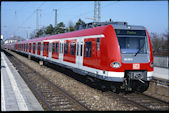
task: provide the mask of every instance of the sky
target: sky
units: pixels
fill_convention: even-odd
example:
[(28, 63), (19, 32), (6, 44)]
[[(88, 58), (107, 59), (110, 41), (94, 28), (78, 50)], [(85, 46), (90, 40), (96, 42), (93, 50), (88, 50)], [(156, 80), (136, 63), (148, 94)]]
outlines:
[[(54, 9), (57, 9), (57, 23), (62, 22), (67, 26), (68, 26), (70, 22), (75, 24), (78, 20), (80, 18), (87, 23), (92, 21), (94, 20), (88, 18), (94, 18), (94, 1), (49, 1), (51, 2), (45, 1), (31, 1), (19, 2), (21, 1), (16, 2), (12, 1), (8, 2), (6, 1), (2, 1), (1, 4), (1, 35), (3, 35), (4, 39), (8, 38), (15, 35), (20, 36), (24, 38), (29, 38), (31, 33), (36, 29), (36, 9), (40, 9), (39, 14), (39, 26), (40, 28), (44, 26), (45, 27), (49, 25), (50, 24), (55, 25), (55, 14)], [(168, 1), (101, 1), (101, 21), (108, 21), (111, 17), (112, 21), (123, 21), (128, 22), (129, 25), (138, 25), (145, 26), (149, 33), (154, 32), (158, 34), (160, 34), (168, 32)]]

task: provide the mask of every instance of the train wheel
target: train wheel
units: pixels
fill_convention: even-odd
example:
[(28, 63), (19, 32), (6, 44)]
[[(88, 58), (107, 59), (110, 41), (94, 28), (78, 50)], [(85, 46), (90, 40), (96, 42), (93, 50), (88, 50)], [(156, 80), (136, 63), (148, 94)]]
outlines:
[(139, 82), (141, 81), (135, 81), (132, 85), (132, 89), (135, 91), (141, 92), (142, 93), (147, 90), (149, 86), (149, 82), (144, 81), (146, 82), (144, 83)]
[(142, 83), (140, 83), (140, 85), (137, 90), (137, 91), (142, 93), (147, 90), (149, 86), (149, 82), (145, 82), (144, 84)]
[(119, 93), (120, 90), (118, 86), (111, 85), (110, 88), (113, 93)]
[(85, 83), (86, 81), (86, 85), (87, 84), (93, 88), (96, 88), (97, 84), (94, 80), (93, 78), (89, 77), (87, 77)]

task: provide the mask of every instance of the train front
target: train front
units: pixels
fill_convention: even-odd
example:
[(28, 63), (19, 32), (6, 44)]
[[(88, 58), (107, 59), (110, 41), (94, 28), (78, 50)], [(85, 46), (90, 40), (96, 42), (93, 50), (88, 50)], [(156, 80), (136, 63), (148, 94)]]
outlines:
[[(120, 48), (121, 58), (120, 67), (119, 69), (124, 72), (124, 78), (123, 85), (122, 87), (126, 90), (135, 90), (140, 92), (144, 92), (149, 86), (149, 81), (152, 80), (153, 68), (153, 57), (151, 43), (149, 35), (145, 27), (139, 26), (133, 26), (125, 25), (123, 26), (113, 26), (115, 30), (116, 36), (117, 37)], [(118, 64), (117, 67), (118, 69)]]

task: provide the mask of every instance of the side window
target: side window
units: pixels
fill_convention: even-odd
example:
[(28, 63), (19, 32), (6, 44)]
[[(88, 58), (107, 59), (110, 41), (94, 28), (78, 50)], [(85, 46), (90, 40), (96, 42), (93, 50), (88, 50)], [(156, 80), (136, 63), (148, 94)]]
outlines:
[(55, 50), (55, 43), (52, 43), (52, 51), (54, 54)]
[(31, 53), (33, 49), (33, 43), (31, 43)]
[(62, 44), (62, 54), (63, 52), (63, 42)]
[(41, 51), (41, 43), (39, 43), (39, 51)]
[(68, 44), (67, 41), (64, 45), (64, 54), (68, 54)]
[(56, 43), (56, 53), (58, 53), (58, 45), (60, 44)]
[(60, 53), (62, 53), (61, 49), (62, 51), (61, 43), (60, 41), (60, 47), (59, 45), (60, 49)]
[(35, 52), (37, 49), (37, 45), (39, 44), (35, 43)]
[(82, 56), (83, 48), (83, 44), (81, 44), (80, 47), (80, 56)]
[(91, 45), (92, 45), (91, 41), (89, 42), (85, 42), (85, 57), (91, 57)]
[(39, 51), (41, 51), (41, 43), (39, 43)]
[(33, 43), (33, 50), (35, 50), (35, 43)]
[(101, 50), (100, 49), (100, 38), (97, 38), (97, 51)]
[(77, 43), (77, 57), (79, 54), (79, 43)]
[(49, 44), (47, 44), (47, 51), (48, 53), (49, 45)]
[(43, 45), (43, 51), (45, 51), (45, 42)]
[(75, 42), (72, 42), (71, 45), (71, 55), (75, 55)]

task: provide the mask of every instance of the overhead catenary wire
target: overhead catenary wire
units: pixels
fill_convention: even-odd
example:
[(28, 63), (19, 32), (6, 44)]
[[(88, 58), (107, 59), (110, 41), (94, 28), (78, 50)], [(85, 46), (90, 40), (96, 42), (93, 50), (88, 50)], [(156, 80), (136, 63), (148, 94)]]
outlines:
[[(32, 17), (35, 12), (36, 14), (36, 9), (40, 9), (38, 8), (42, 7), (42, 4), (43, 6), (46, 1), (42, 3), (29, 15), (24, 21), (23, 21), (21, 25), (26, 24), (28, 20)], [(17, 30), (16, 28), (15, 32), (19, 30), (20, 28), (21, 27), (17, 27)]]
[[(24, 21), (23, 21), (21, 25), (23, 25), (27, 23), (30, 19), (36, 12), (36, 9), (40, 9), (39, 8), (43, 6), (41, 5), (44, 5), (46, 1), (42, 3), (28, 16)], [(76, 17), (71, 18), (71, 20), (74, 18), (80, 18), (82, 16), (83, 19), (84, 17), (83, 16), (87, 14), (93, 13), (94, 9), (91, 11), (91, 10), (80, 14), (75, 16)], [(118, 2), (120, 1), (118, 1), (112, 4), (108, 4), (101, 6), (102, 10), (104, 8), (108, 8), (106, 7), (109, 6), (113, 5)], [(18, 26), (15, 32), (19, 30), (21, 28), (19, 27)], [(59, 8), (57, 9), (61, 9), (63, 8)], [(67, 8), (65, 9), (69, 9), (71, 8)]]

